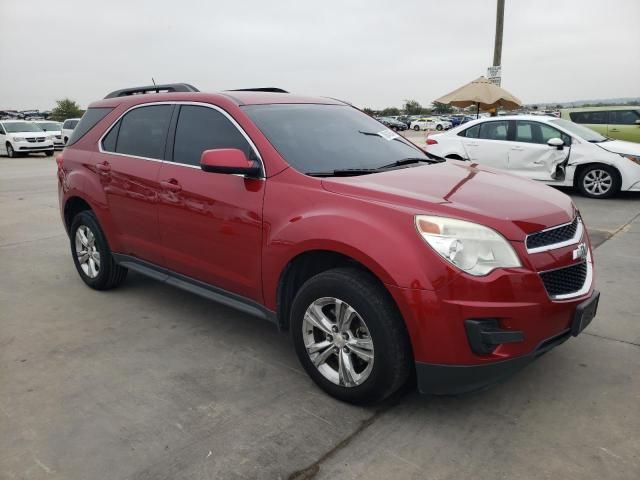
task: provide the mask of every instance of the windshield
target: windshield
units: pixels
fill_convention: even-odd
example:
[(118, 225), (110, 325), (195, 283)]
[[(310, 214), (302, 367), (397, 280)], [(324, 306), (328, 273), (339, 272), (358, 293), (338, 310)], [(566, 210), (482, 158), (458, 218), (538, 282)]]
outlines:
[(56, 122), (39, 122), (35, 125), (37, 125), (41, 128), (46, 131), (60, 131), (61, 129), (61, 124), (60, 124)]
[(301, 104), (247, 105), (244, 110), (273, 145), (290, 165), (302, 173), (327, 172), (345, 169), (374, 169), (410, 157), (428, 160), (426, 154), (374, 119), (352, 107), (339, 105)]
[(2, 123), (7, 133), (28, 132), (42, 132), (42, 129), (37, 125), (30, 122), (8, 122), (6, 123)]
[(578, 137), (592, 143), (597, 143), (602, 142), (608, 140), (608, 138), (600, 134), (595, 131), (588, 128), (572, 122), (562, 119), (555, 119), (548, 122), (559, 126)]

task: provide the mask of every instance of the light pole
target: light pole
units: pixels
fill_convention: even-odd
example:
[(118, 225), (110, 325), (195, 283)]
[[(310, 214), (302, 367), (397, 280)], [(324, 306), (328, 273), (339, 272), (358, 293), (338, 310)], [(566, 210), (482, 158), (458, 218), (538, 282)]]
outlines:
[(504, 7), (505, 3), (504, 0), (497, 0), (496, 27), (494, 49), (493, 66), (500, 66), (501, 64), (502, 45), (503, 35), (504, 13)]

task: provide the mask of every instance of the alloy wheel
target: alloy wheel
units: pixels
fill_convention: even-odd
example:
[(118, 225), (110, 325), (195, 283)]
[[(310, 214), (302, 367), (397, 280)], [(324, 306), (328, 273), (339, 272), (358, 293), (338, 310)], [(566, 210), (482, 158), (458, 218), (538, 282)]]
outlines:
[(374, 346), (369, 330), (363, 319), (353, 307), (338, 298), (330, 297), (324, 297), (316, 300), (307, 308), (302, 324), (304, 344), (310, 360), (317, 370), (328, 380), (337, 385), (345, 387), (354, 387), (360, 385), (367, 380), (372, 370), (374, 361)]
[(92, 279), (98, 277), (100, 270), (100, 254), (96, 245), (96, 237), (89, 227), (85, 225), (80, 225), (76, 231), (75, 238), (75, 252), (80, 266), (85, 275)]
[(599, 196), (606, 195), (612, 187), (613, 183), (613, 179), (610, 173), (602, 169), (592, 169), (584, 176), (583, 183), (584, 188), (590, 195)]

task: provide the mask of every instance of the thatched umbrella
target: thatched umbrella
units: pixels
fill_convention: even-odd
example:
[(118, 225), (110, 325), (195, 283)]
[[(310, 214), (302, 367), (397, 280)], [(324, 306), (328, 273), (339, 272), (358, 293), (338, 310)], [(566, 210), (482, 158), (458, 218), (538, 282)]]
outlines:
[(487, 110), (499, 107), (507, 109), (514, 109), (519, 107), (522, 103), (520, 100), (507, 91), (491, 82), (486, 78), (482, 76), (477, 79), (434, 101), (464, 108), (473, 105), (477, 105), (477, 116), (479, 113), (480, 109)]

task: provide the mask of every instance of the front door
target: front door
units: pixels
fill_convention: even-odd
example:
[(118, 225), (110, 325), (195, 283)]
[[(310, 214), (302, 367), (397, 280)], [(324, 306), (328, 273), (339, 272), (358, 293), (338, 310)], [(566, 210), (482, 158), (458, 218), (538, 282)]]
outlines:
[[(558, 166), (564, 163), (569, 156), (571, 141), (569, 136), (546, 124), (535, 121), (523, 120), (517, 120), (514, 140), (510, 146), (508, 157), (508, 170), (514, 174), (537, 180), (550, 180), (561, 179), (560, 175), (564, 172), (558, 171)], [(560, 150), (556, 147), (551, 147), (547, 143), (550, 138), (560, 138), (565, 142), (565, 146)]]
[(256, 155), (248, 140), (225, 112), (211, 106), (181, 105), (176, 125), (172, 161), (162, 164), (159, 176), (161, 187), (159, 206), (160, 236), (168, 268), (176, 272), (257, 301), (262, 300), (261, 279), (262, 208), (265, 186), (264, 179), (250, 179), (235, 175), (208, 173), (200, 170), (200, 156), (205, 149), (238, 148), (249, 156)]
[(640, 122), (640, 110), (630, 109), (628, 110), (617, 110), (609, 111), (609, 123), (608, 125), (607, 136), (616, 139), (636, 142), (640, 142)]

